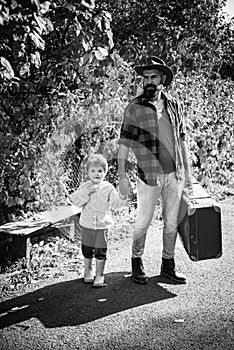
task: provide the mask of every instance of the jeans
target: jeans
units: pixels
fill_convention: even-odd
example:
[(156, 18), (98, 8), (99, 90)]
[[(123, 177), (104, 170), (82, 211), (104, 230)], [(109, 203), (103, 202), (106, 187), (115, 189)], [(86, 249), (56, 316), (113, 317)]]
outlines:
[(139, 179), (137, 185), (138, 214), (133, 230), (132, 257), (141, 257), (144, 252), (145, 242), (148, 228), (152, 220), (156, 204), (161, 194), (162, 206), (163, 230), (163, 244), (162, 257), (167, 259), (174, 258), (175, 252), (175, 247), (177, 235), (178, 214), (184, 181), (178, 181), (174, 171), (171, 174), (159, 174), (160, 186), (149, 186)]

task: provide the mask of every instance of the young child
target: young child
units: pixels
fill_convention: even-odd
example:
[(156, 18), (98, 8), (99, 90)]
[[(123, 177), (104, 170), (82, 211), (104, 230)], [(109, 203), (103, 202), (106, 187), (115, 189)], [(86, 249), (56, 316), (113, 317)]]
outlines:
[[(79, 188), (71, 195), (71, 199), (74, 204), (82, 208), (80, 220), (82, 243), (82, 253), (84, 257), (84, 283), (93, 283), (93, 287), (105, 287), (104, 270), (106, 261), (107, 249), (107, 239), (108, 227), (111, 223), (111, 209), (117, 210), (124, 206), (128, 197), (123, 196), (117, 191), (113, 185), (106, 181), (104, 179), (108, 169), (108, 164), (104, 156), (100, 154), (93, 154), (88, 160), (86, 164), (86, 168), (89, 180), (81, 184)], [(96, 261), (96, 273), (94, 279), (92, 268), (93, 258), (95, 257)]]

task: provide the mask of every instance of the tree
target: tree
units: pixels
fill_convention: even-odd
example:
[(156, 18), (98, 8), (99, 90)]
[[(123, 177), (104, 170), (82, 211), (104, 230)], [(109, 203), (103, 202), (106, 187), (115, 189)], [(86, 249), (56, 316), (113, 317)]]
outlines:
[[(132, 65), (153, 53), (165, 59), (173, 68), (178, 86), (188, 87), (186, 79), (204, 79), (209, 82), (219, 77), (218, 73), (225, 77), (231, 76), (233, 61), (233, 28), (231, 23), (225, 23), (219, 11), (225, 1), (211, 0), (194, 0), (191, 6), (191, 1), (181, 0), (159, 1), (139, 0), (124, 1), (104, 0), (99, 2), (92, 0), (59, 0), (53, 1), (25, 0), (1, 0), (0, 5), (0, 165), (0, 209), (3, 222), (12, 219), (11, 213), (22, 209), (28, 211), (32, 206), (33, 210), (45, 208), (53, 200), (64, 200), (66, 193), (64, 185), (72, 171), (71, 164), (66, 157), (77, 139), (101, 126), (106, 132), (98, 132), (93, 143), (89, 136), (81, 145), (80, 153), (85, 157), (94, 145), (95, 150), (102, 146), (108, 157), (113, 157), (115, 146), (111, 141), (108, 147), (101, 145), (101, 140), (109, 139), (109, 131), (118, 130), (124, 106), (129, 96), (135, 92), (137, 80), (131, 71)], [(196, 94), (189, 97), (194, 104)], [(190, 108), (186, 110), (189, 119)], [(180, 87), (175, 91), (180, 94)], [(196, 152), (196, 144), (192, 149)]]
[(194, 71), (205, 70), (210, 73), (214, 71), (219, 73), (225, 71), (226, 76), (233, 76), (231, 70), (233, 63), (233, 52), (234, 48), (233, 37), (234, 32), (233, 24), (225, 22), (222, 9), (226, 1), (212, 0), (196, 0), (192, 1), (184, 0), (171, 0), (166, 2), (162, 0), (154, 1), (147, 0), (143, 1), (138, 0), (124, 1), (104, 0), (107, 10), (111, 12), (113, 18), (112, 27), (115, 46), (120, 52), (125, 59), (139, 63), (145, 56), (153, 54), (165, 59), (167, 63), (171, 65), (175, 72), (180, 71), (187, 73)]
[(54, 107), (62, 97), (64, 102), (69, 91), (76, 91), (76, 104), (88, 103), (92, 100), (90, 85), (93, 79), (100, 74), (99, 70), (108, 54), (108, 50), (113, 46), (112, 35), (110, 27), (111, 16), (92, 0), (72, 1), (64, 1), (60, 0), (40, 2), (39, 0), (18, 1), (4, 1), (0, 3), (0, 104), (0, 133), (1, 137), (0, 142), (1, 153), (0, 158), (1, 172), (0, 197), (2, 220), (9, 220), (8, 212), (17, 207), (22, 207), (35, 200), (37, 193), (35, 178), (35, 165), (47, 139), (57, 125), (60, 114), (59, 108), (55, 111)]

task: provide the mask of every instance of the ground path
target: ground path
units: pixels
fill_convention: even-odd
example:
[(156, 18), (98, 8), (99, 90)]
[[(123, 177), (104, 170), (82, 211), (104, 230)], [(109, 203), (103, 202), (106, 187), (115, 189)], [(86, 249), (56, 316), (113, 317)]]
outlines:
[(84, 285), (75, 272), (69, 272), (59, 279), (52, 279), (31, 287), (29, 291), (8, 300), (3, 301), (0, 305), (0, 312), (2, 316), (0, 320), (0, 350), (65, 349), (73, 350), (104, 349), (138, 349), (183, 350), (187, 349), (218, 350), (233, 350), (234, 339), (233, 328), (233, 312), (234, 296), (233, 287), (234, 275), (233, 271), (234, 261), (233, 251), (234, 235), (234, 204), (233, 199), (222, 202), (223, 234), (223, 254), (222, 258), (193, 263), (187, 256), (180, 242), (177, 243), (177, 266), (188, 278), (188, 285), (175, 285), (166, 283), (159, 276), (161, 253), (161, 231), (159, 227), (150, 231), (147, 242), (144, 263), (146, 271), (149, 276), (149, 283), (144, 286), (134, 284), (128, 276), (130, 271), (130, 238), (121, 241), (121, 244), (116, 243), (110, 248), (106, 279), (107, 287), (100, 289), (94, 289), (90, 286)]

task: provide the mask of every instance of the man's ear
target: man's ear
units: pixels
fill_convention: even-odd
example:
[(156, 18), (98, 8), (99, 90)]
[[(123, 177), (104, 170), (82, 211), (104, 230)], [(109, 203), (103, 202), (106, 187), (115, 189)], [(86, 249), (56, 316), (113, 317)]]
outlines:
[(162, 84), (164, 85), (165, 82), (167, 77), (166, 75), (162, 75)]

